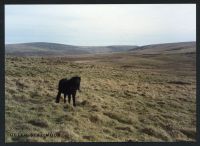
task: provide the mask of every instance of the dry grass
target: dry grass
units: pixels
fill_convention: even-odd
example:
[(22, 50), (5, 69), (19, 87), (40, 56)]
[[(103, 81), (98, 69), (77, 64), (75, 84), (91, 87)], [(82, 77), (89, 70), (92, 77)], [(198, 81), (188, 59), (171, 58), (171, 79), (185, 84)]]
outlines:
[[(99, 141), (103, 142), (118, 141), (195, 141), (196, 135), (196, 83), (195, 54), (148, 55), (114, 54), (112, 55), (102, 55), (91, 57), (61, 58), (46, 58), (32, 57), (28, 58), (22, 57), (6, 57), (6, 102), (6, 142), (26, 141), (31, 142), (65, 142), (76, 141), (80, 142), (91, 141)], [(62, 103), (56, 104), (55, 99), (57, 92), (57, 88), (58, 80), (64, 77), (70, 77), (75, 75), (79, 75), (83, 78), (81, 84), (82, 92), (77, 94), (77, 107), (75, 108), (71, 105)], [(53, 134), (49, 136), (33, 136), (33, 134)], [(13, 136), (13, 133), (18, 135)]]

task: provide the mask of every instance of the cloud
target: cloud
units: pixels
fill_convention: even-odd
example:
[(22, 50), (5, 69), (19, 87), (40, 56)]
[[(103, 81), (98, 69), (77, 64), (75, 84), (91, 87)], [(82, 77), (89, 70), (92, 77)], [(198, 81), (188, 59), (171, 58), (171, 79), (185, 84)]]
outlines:
[(111, 4), (113, 5), (7, 5), (6, 8), (5, 18), (6, 42), (22, 42), (43, 41), (79, 45), (100, 45), (123, 44), (137, 44), (141, 45), (151, 43), (167, 42), (186, 41), (196, 40), (196, 6), (193, 4), (170, 4), (138, 5), (134, 4), (126, 5), (117, 5)]

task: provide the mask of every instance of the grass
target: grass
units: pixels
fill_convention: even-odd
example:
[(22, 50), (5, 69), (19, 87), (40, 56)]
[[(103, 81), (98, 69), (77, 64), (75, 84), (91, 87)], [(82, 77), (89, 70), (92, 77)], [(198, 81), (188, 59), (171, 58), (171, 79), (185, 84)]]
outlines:
[[(103, 55), (80, 57), (53, 57), (49, 58), (41, 57), (6, 57), (6, 66), (5, 89), (6, 99), (5, 103), (6, 109), (5, 113), (6, 119), (5, 127), (6, 132), (5, 134), (6, 142), (85, 142), (90, 141), (94, 142), (98, 141), (102, 142), (123, 141), (196, 141), (196, 69), (195, 54), (179, 54), (157, 55), (134, 55), (124, 54)], [(77, 107), (67, 104), (62, 101), (58, 104), (54, 103), (57, 92), (58, 80), (65, 77), (69, 78), (75, 75), (80, 75), (82, 79), (81, 86), (82, 92), (77, 94)], [(36, 136), (36, 134), (43, 134), (43, 136)]]

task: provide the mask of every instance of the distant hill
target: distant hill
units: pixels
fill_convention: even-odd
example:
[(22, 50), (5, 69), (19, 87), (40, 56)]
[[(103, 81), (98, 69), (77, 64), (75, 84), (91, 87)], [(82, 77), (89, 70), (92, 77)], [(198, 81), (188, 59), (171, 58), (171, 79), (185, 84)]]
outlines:
[(6, 47), (5, 51), (7, 55), (22, 56), (53, 56), (72, 55), (90, 54), (103, 53), (107, 53), (122, 52), (127, 51), (133, 48), (136, 48), (137, 46), (120, 45), (110, 46), (77, 46), (61, 44), (54, 43), (38, 42), (33, 42), (35, 43), (30, 43), (12, 44), (6, 44), (5, 49)]
[(54, 43), (36, 42), (37, 43), (32, 43), (14, 44), (7, 44), (5, 47), (5, 51), (7, 55), (25, 56), (38, 56), (55, 55), (62, 55), (66, 54), (70, 55), (77, 54), (88, 54), (89, 52), (82, 50), (81, 51), (78, 47), (70, 45), (58, 44)]
[(181, 53), (185, 53), (196, 52), (196, 42), (180, 42), (178, 43), (172, 43), (158, 44), (148, 45), (135, 48), (129, 50), (130, 52), (138, 54), (166, 54)]
[(61, 44), (54, 43), (38, 42), (33, 43), (10, 44), (6, 44), (5, 48), (6, 55), (19, 56), (58, 56), (73, 55), (94, 54), (106, 54), (118, 52), (126, 52), (140, 54), (162, 54), (181, 53), (196, 52), (196, 42), (183, 42), (175, 43), (157, 44), (142, 46), (121, 45), (103, 46), (77, 46)]
[(99, 53), (108, 53), (121, 52), (125, 52), (131, 49), (139, 47), (138, 46), (122, 45), (114, 45), (112, 46), (80, 46), (79, 49), (84, 50), (88, 52), (93, 54), (96, 53), (94, 54)]

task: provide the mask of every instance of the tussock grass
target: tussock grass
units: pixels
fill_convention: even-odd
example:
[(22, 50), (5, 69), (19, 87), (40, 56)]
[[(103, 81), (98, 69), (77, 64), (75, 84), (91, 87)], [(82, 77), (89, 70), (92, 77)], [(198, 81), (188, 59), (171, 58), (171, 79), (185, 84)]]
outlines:
[[(6, 97), (5, 106), (6, 121), (5, 125), (6, 129), (6, 142), (84, 142), (91, 141), (95, 142), (99, 141), (103, 142), (116, 141), (195, 141), (196, 135), (196, 83), (195, 54), (179, 54), (157, 55), (134, 55), (125, 54), (102, 55), (91, 57), (78, 57), (74, 58), (60, 57), (45, 58), (43, 57), (14, 57), (6, 56), (6, 62), (5, 93)], [(63, 98), (59, 104), (55, 103), (55, 98), (57, 94), (57, 88), (59, 79), (67, 77), (69, 78), (77, 74), (82, 77), (81, 86), (82, 92), (77, 92), (77, 107), (73, 108), (72, 104), (64, 103)], [(45, 134), (42, 136), (34, 136), (29, 134)], [(48, 133), (50, 136), (43, 136)], [(19, 134), (14, 136), (12, 134)]]

